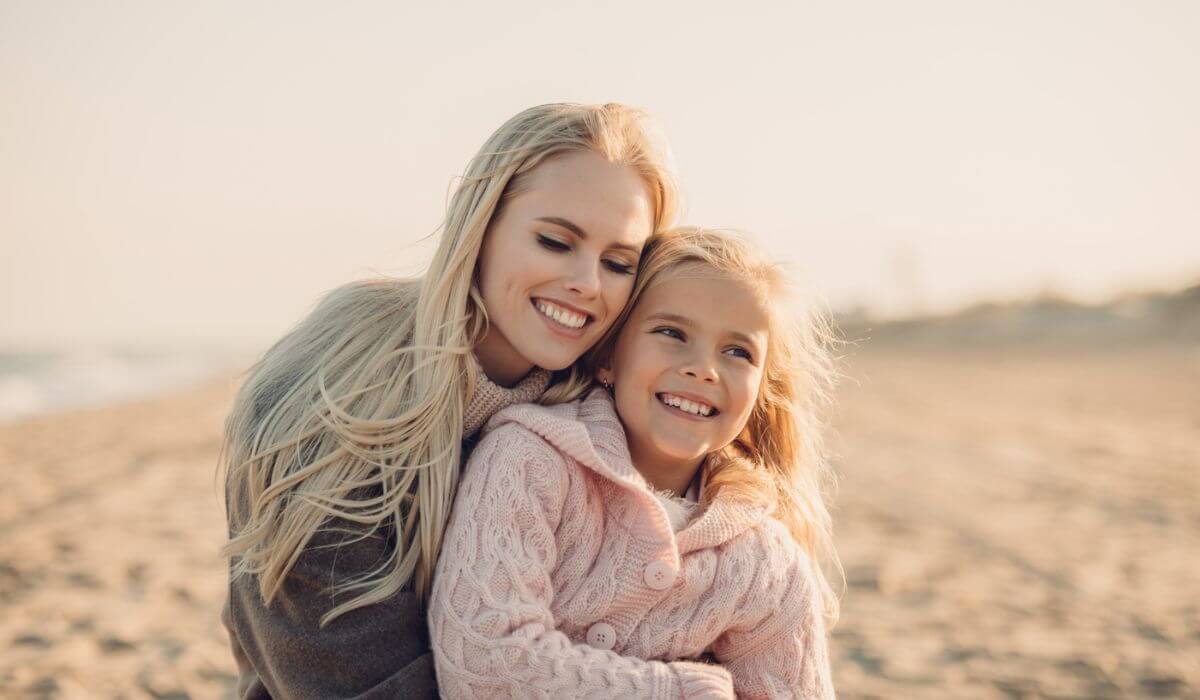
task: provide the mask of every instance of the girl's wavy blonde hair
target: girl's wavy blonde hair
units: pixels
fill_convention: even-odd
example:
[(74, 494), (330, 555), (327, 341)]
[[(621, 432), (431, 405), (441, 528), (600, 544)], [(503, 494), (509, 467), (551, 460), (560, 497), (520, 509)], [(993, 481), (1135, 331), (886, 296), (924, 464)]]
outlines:
[[(376, 567), (340, 584), (332, 593), (355, 595), (323, 614), (322, 625), (351, 610), (384, 600), (411, 582), (420, 596), (427, 595), (459, 476), (464, 412), (478, 377), (471, 350), (487, 331), (487, 315), (473, 277), (485, 232), (506, 198), (520, 191), (527, 174), (547, 159), (566, 152), (591, 150), (613, 163), (634, 167), (647, 183), (655, 204), (655, 232), (671, 225), (677, 206), (677, 190), (666, 150), (642, 111), (622, 105), (548, 104), (522, 111), (500, 127), (473, 158), (449, 200), (437, 249), (425, 275), (415, 279), (378, 279), (354, 283), (335, 290), (249, 370), (226, 422), (222, 452), (231, 535), (222, 553), (231, 557), (233, 576), (255, 575), (264, 601), (270, 603), (302, 553), (320, 531), (350, 530), (355, 538), (382, 535), (391, 543), (389, 556)], [(552, 404), (578, 396), (592, 381), (580, 363), (558, 374), (542, 401)]]
[(831, 625), (837, 621), (839, 604), (828, 575), (844, 579), (833, 541), (831, 516), (825, 502), (835, 485), (824, 442), (823, 411), (830, 401), (837, 374), (832, 352), (839, 342), (828, 316), (815, 300), (801, 300), (781, 267), (764, 259), (746, 239), (737, 234), (700, 228), (684, 227), (664, 232), (646, 242), (631, 299), (612, 330), (584, 358), (593, 369), (609, 365), (619, 332), (646, 291), (668, 280), (689, 277), (733, 279), (749, 285), (765, 303), (770, 321), (768, 345), (759, 393), (747, 423), (731, 445), (706, 459), (702, 502), (711, 502), (719, 490), (726, 495), (767, 505), (815, 561), (827, 621)]

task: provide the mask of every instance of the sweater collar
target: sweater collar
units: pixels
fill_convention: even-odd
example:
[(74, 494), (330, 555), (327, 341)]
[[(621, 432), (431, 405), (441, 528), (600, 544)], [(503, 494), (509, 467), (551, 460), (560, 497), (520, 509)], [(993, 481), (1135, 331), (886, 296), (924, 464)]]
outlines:
[(644, 516), (641, 527), (663, 537), (675, 537), (678, 550), (681, 555), (693, 550), (718, 546), (756, 525), (770, 514), (770, 506), (722, 496), (722, 492), (686, 527), (676, 535), (667, 514), (645, 479), (633, 465), (625, 433), (610, 396), (605, 390), (596, 388), (580, 401), (553, 406), (521, 405), (504, 410), (487, 426), (489, 431), (506, 422), (515, 422), (537, 434), (565, 455), (625, 489), (639, 502), (639, 510)]
[[(550, 384), (551, 372), (536, 366), (517, 384), (510, 388), (502, 387), (488, 378), (473, 351), (469, 355), (475, 379), (464, 410), (463, 431), (462, 436), (466, 438), (476, 432), (489, 418), (500, 410), (513, 405), (533, 402), (540, 398)], [(471, 369), (466, 376), (471, 377)]]

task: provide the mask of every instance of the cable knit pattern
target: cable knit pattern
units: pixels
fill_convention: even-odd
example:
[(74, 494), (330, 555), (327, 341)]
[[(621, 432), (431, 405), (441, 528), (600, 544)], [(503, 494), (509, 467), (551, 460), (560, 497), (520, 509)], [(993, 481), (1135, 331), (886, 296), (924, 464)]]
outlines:
[(551, 379), (551, 372), (535, 367), (518, 384), (511, 388), (501, 387), (489, 379), (473, 353), (469, 356), (476, 367), (477, 377), (472, 393), (464, 408), (463, 436), (467, 437), (475, 433), (494, 414), (505, 407), (536, 401), (545, 391)]
[[(584, 401), (552, 407), (521, 405), (501, 410), (488, 424), (467, 465), (444, 540), (428, 612), (439, 688), (445, 697), (733, 697), (833, 698), (820, 596), (810, 559), (765, 508), (719, 497), (676, 535), (664, 508), (631, 463), (625, 437), (607, 392), (593, 391)], [(687, 661), (711, 655), (720, 665)]]

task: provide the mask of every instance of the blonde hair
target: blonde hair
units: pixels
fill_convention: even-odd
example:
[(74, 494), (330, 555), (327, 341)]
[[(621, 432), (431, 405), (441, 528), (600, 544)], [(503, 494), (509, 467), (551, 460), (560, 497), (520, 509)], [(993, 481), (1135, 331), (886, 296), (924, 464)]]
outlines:
[(833, 542), (831, 517), (825, 502), (835, 483), (824, 445), (822, 409), (829, 403), (836, 376), (832, 350), (839, 342), (827, 315), (814, 300), (802, 303), (781, 267), (766, 260), (741, 236), (727, 232), (688, 227), (667, 231), (652, 238), (645, 246), (631, 299), (612, 330), (584, 358), (593, 369), (609, 364), (619, 332), (643, 294), (664, 281), (686, 277), (717, 277), (744, 282), (759, 294), (768, 309), (770, 321), (768, 345), (760, 388), (746, 426), (731, 444), (706, 460), (702, 501), (711, 502), (718, 493), (766, 505), (815, 561), (827, 621), (832, 625), (838, 617), (838, 600), (826, 572), (844, 579)]
[[(655, 204), (655, 232), (672, 223), (678, 194), (665, 151), (649, 129), (644, 112), (622, 105), (548, 104), (524, 110), (500, 127), (473, 158), (449, 200), (437, 249), (426, 274), (418, 279), (378, 279), (354, 283), (335, 290), (249, 370), (226, 422), (221, 461), (225, 468), (231, 538), (222, 552), (231, 558), (233, 576), (256, 575), (263, 600), (269, 604), (302, 553), (319, 532), (348, 531), (357, 539), (381, 534), (391, 543), (389, 555), (372, 569), (339, 584), (332, 592), (357, 594), (323, 614), (322, 625), (351, 610), (384, 600), (412, 581), (418, 595), (427, 596), (459, 475), (464, 411), (478, 378), (471, 350), (487, 331), (487, 315), (473, 277), (486, 230), (504, 201), (519, 191), (527, 174), (548, 158), (567, 152), (590, 150), (617, 164), (631, 166), (645, 179)], [(551, 402), (577, 395), (591, 382), (588, 372), (576, 368), (560, 373), (542, 401)]]

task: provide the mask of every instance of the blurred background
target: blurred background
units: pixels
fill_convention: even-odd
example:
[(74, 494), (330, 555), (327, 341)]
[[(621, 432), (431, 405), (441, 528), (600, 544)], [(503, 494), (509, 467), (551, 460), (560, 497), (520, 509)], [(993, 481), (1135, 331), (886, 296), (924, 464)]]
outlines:
[(214, 477), (219, 428), (241, 370), (335, 285), (367, 275), (421, 273), (453, 179), (494, 128), (523, 107), (550, 101), (626, 101), (654, 113), (671, 144), (686, 196), (684, 222), (748, 230), (830, 306), (848, 343), (839, 350), (844, 378), (829, 418), (840, 482), (834, 513), (847, 580), (841, 621), (832, 634), (835, 678), (842, 697), (1195, 697), (1200, 694), (1200, 564), (1200, 64), (1200, 6), (1189, 2), (952, 2), (740, 3), (736, 9), (701, 3), (492, 3), (412, 7), (386, 3), (0, 2), (0, 696), (206, 697), (231, 693), (234, 667), (218, 617), (225, 584), (221, 498)]

